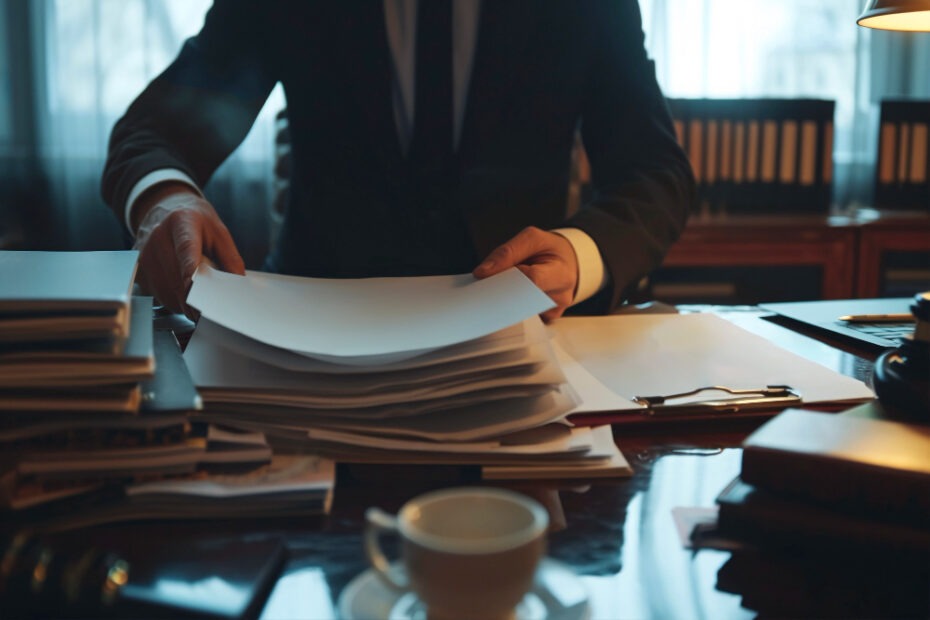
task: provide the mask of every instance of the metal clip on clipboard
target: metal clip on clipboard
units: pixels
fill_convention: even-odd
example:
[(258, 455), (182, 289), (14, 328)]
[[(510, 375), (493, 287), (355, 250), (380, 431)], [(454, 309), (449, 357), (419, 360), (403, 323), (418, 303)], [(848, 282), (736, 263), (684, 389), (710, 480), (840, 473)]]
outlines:
[[(769, 410), (799, 405), (802, 400), (800, 395), (789, 386), (783, 385), (771, 385), (761, 389), (735, 389), (723, 386), (709, 386), (682, 393), (662, 396), (635, 396), (632, 400), (646, 408), (641, 412), (650, 416), (658, 416), (666, 414), (724, 414), (758, 410)], [(719, 398), (679, 403), (667, 402), (696, 395), (707, 391), (720, 391), (736, 396), (735, 398)]]

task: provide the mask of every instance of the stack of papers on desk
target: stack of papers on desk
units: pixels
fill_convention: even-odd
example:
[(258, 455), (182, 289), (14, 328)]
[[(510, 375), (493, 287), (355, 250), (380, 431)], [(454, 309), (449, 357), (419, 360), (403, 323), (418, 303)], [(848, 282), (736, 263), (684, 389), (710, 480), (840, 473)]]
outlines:
[(5, 412), (0, 418), (0, 509), (17, 512), (109, 488), (120, 487), (135, 480), (197, 476), (210, 467), (257, 467), (271, 460), (271, 450), (261, 433), (192, 424), (187, 415), (200, 407), (200, 400), (184, 364), (176, 341), (169, 332), (154, 333), (156, 372), (152, 378), (138, 384), (145, 397), (136, 412), (109, 411), (104, 407), (93, 408), (93, 397), (99, 388), (89, 390), (88, 411), (36, 411), (27, 409)]
[(142, 480), (199, 477), (216, 468), (253, 470), (271, 461), (271, 450), (262, 432), (192, 424), (187, 415), (202, 405), (173, 334), (154, 331), (152, 298), (130, 296), (137, 260), (136, 251), (118, 252), (0, 252), (0, 511), (5, 519), (40, 522), (46, 509), (70, 512), (89, 496), (120, 494), (125, 486)]
[(464, 463), (515, 468), (547, 467), (551, 476), (586, 476), (595, 472), (630, 472), (606, 431), (570, 427), (564, 417), (578, 402), (559, 365), (538, 314), (552, 306), (552, 301), (516, 269), (479, 281), (470, 275), (339, 280), (301, 278), (250, 272), (243, 278), (203, 267), (198, 272), (188, 301), (203, 314), (184, 356), (206, 405), (200, 419), (264, 431), (269, 437), (351, 462)]
[(61, 495), (60, 501), (30, 510), (26, 508), (11, 516), (14, 521), (43, 532), (56, 532), (110, 523), (144, 520), (202, 520), (253, 519), (302, 517), (327, 513), (331, 507), (335, 477), (334, 461), (316, 456), (300, 455), (277, 455), (258, 467), (236, 468), (228, 471), (200, 472), (195, 475), (159, 478), (119, 487), (100, 485), (86, 489), (81, 496), (71, 498)]

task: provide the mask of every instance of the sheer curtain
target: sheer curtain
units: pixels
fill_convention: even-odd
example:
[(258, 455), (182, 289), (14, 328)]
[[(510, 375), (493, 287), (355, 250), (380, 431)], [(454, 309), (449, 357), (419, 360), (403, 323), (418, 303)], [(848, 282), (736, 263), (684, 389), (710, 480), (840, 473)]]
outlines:
[(870, 203), (878, 130), (878, 105), (883, 98), (903, 97), (930, 98), (930, 34), (874, 31), (855, 25), (865, 1), (861, 0), (641, 0), (647, 48), (655, 61), (659, 80), (668, 97), (799, 97), (835, 100), (834, 201), (839, 209)]
[[(51, 182), (55, 221), (60, 223), (63, 242), (68, 247), (83, 249), (122, 246), (126, 241), (123, 229), (100, 199), (99, 180), (106, 154), (108, 138), (113, 125), (148, 82), (173, 60), (184, 40), (199, 31), (212, 0), (30, 0), (35, 28), (34, 43), (37, 69), (43, 75), (37, 84), (39, 158)], [(238, 240), (244, 258), (251, 267), (259, 265), (268, 242), (267, 208), (271, 201), (273, 153), (273, 116), (284, 104), (280, 89), (276, 89), (245, 142), (211, 179), (206, 191)]]

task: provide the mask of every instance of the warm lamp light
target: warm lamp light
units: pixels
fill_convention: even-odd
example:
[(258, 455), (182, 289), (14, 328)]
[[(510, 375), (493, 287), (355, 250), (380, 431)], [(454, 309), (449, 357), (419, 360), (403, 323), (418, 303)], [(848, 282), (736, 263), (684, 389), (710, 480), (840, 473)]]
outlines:
[(860, 26), (885, 30), (930, 32), (930, 0), (869, 0), (864, 11), (857, 21)]

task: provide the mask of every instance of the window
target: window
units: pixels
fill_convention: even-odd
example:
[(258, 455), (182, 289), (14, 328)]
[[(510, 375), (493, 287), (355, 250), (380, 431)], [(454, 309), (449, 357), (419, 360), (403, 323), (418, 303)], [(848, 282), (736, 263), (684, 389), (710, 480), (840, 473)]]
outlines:
[[(100, 201), (99, 184), (111, 129), (138, 93), (176, 57), (184, 41), (198, 32), (213, 0), (6, 0), (27, 4), (34, 29), (30, 43), (37, 66), (35, 81), (36, 146), (42, 166), (50, 181), (55, 222), (60, 224), (66, 246), (83, 249), (122, 246), (125, 237), (119, 222)], [(268, 228), (266, 215), (261, 207), (272, 202), (273, 115), (285, 105), (280, 87), (273, 92), (249, 136), (228, 161), (221, 166), (206, 189), (208, 196), (216, 196), (215, 205), (234, 234), (239, 230), (243, 241), (240, 249), (250, 266), (258, 266), (268, 244), (262, 232)]]

